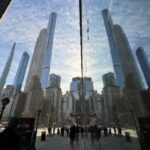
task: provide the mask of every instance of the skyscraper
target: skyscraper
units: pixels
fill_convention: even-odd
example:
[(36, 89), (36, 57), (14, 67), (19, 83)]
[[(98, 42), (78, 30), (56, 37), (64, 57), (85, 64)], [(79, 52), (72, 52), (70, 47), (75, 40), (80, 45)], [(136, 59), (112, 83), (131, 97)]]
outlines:
[(122, 89), (124, 86), (124, 77), (120, 62), (119, 56), (117, 50), (116, 51), (116, 46), (114, 41), (113, 32), (113, 22), (110, 14), (108, 9), (104, 9), (102, 12), (102, 14), (104, 21), (105, 26), (108, 38), (110, 49), (112, 59), (114, 71), (115, 71), (116, 79), (116, 85), (120, 86)]
[[(79, 77), (75, 77), (77, 78), (73, 78), (71, 83), (70, 86), (70, 90), (74, 97), (78, 100), (80, 99), (81, 89), (81, 78)], [(92, 94), (94, 90), (93, 83), (92, 79), (89, 77), (84, 77), (83, 80), (83, 85), (84, 83), (83, 88), (84, 91), (83, 92), (86, 100), (87, 99), (92, 95)]]
[(115, 80), (114, 73), (110, 72), (108, 73), (103, 75), (102, 77), (104, 86), (111, 85), (115, 85)]
[(14, 87), (15, 89), (14, 94), (16, 94), (16, 92), (21, 90), (22, 85), (24, 78), (25, 74), (29, 59), (29, 56), (27, 52), (24, 52), (22, 55), (22, 57), (20, 61), (16, 75), (14, 81)]
[(55, 74), (50, 74), (49, 85), (50, 87), (55, 86), (59, 87), (60, 89), (61, 77)]
[(146, 55), (143, 48), (141, 47), (139, 47), (136, 52), (137, 57), (142, 70), (145, 78), (148, 86), (150, 90), (150, 64)]
[(16, 43), (14, 43), (9, 56), (6, 63), (3, 71), (0, 79), (0, 95), (2, 91), (4, 86), (9, 72), (13, 57)]
[(51, 61), (52, 49), (53, 43), (54, 33), (56, 21), (57, 16), (56, 13), (52, 12), (50, 15), (48, 26), (48, 39), (47, 46), (44, 59), (43, 68), (41, 80), (42, 87), (44, 90), (47, 86), (48, 88), (49, 81), (48, 83), (49, 78), (50, 66)]
[(79, 97), (80, 85), (80, 78), (78, 77), (74, 77), (76, 78), (73, 78), (71, 83), (70, 86), (70, 90), (73, 95), (75, 99), (79, 100), (80, 96)]
[(3, 15), (6, 11), (6, 10), (10, 4), (12, 0), (1, 0), (0, 3), (0, 19), (1, 19)]
[(138, 70), (136, 63), (134, 59), (132, 51), (127, 38), (126, 35), (122, 29), (120, 25), (114, 25), (113, 28), (115, 43), (117, 47), (118, 52), (121, 62), (122, 69), (124, 73), (124, 75), (126, 80), (130, 78), (131, 80), (131, 76), (134, 78), (136, 86), (136, 89), (141, 90), (143, 89), (143, 86), (139, 71)]
[(35, 76), (40, 80), (42, 74), (42, 70), (44, 58), (46, 51), (47, 41), (48, 33), (47, 29), (42, 29), (40, 32), (38, 37), (36, 43), (34, 51), (32, 58), (31, 63), (28, 74), (25, 87), (24, 91), (27, 92), (29, 88), (30, 84), (31, 80), (32, 82), (32, 77)]

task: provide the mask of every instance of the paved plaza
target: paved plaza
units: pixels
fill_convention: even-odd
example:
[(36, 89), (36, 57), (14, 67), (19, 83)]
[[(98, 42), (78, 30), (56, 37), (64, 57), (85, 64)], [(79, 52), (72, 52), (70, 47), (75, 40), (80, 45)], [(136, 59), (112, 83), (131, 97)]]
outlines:
[[(37, 140), (36, 145), (37, 150), (140, 150), (137, 137), (134, 136), (134, 134), (131, 134), (132, 138), (132, 140), (131, 142), (127, 142), (124, 136), (120, 137), (112, 135), (113, 136), (104, 137), (102, 136), (100, 140), (101, 141), (95, 141), (93, 145), (91, 142), (90, 135), (89, 133), (87, 138), (81, 138), (80, 136), (79, 142), (77, 145), (75, 141), (73, 147), (70, 146), (70, 140), (66, 135), (63, 137), (55, 135), (57, 136), (55, 136), (49, 137), (47, 134), (46, 139), (46, 141), (41, 141), (41, 140), (40, 136), (38, 136)], [(41, 130), (40, 130), (38, 134), (39, 135), (40, 135)]]

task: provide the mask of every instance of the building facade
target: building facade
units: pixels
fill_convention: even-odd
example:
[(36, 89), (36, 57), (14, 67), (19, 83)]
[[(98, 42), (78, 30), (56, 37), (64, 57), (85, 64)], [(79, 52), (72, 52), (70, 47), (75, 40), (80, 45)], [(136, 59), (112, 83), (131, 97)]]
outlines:
[(108, 73), (103, 75), (102, 78), (104, 86), (111, 85), (115, 85), (115, 80), (114, 73), (110, 72)]
[(0, 95), (3, 89), (8, 75), (12, 61), (15, 49), (15, 47), (16, 43), (14, 43), (8, 58), (2, 73), (0, 80)]
[(22, 57), (19, 64), (16, 75), (14, 81), (14, 87), (15, 89), (14, 94), (15, 96), (18, 92), (19, 91), (21, 90), (22, 86), (22, 85), (26, 71), (27, 65), (28, 65), (29, 57), (28, 53), (24, 52), (22, 55)]
[(136, 54), (140, 65), (142, 70), (147, 83), (149, 90), (150, 88), (150, 64), (146, 55), (143, 48), (141, 47), (140, 47), (136, 50)]
[(48, 82), (49, 78), (50, 66), (52, 54), (53, 41), (55, 28), (57, 15), (56, 13), (52, 12), (50, 15), (49, 19), (48, 28), (48, 38), (46, 50), (43, 64), (42, 76), (41, 77), (42, 88), (44, 89), (49, 86), (48, 84), (50, 83)]
[(124, 76), (121, 66), (120, 58), (119, 57), (116, 47), (113, 34), (113, 22), (111, 16), (111, 15), (108, 9), (104, 9), (102, 12), (102, 14), (106, 30), (109, 43), (111, 55), (113, 64), (114, 72), (115, 70), (116, 80), (116, 85), (120, 86), (122, 89), (124, 86)]
[(34, 50), (34, 51), (28, 73), (26, 82), (24, 91), (27, 92), (29, 91), (29, 87), (31, 81), (32, 83), (32, 77), (35, 76), (40, 80), (42, 73), (43, 63), (46, 52), (47, 43), (48, 33), (47, 29), (42, 29), (40, 32), (38, 37), (36, 43)]
[(61, 81), (61, 77), (58, 75), (54, 74), (50, 74), (49, 81), (49, 86), (56, 86), (60, 88)]
[(124, 32), (120, 25), (114, 25), (113, 28), (113, 33), (119, 56), (121, 61), (121, 64), (125, 78), (125, 82), (124, 93), (130, 100), (130, 104), (132, 108), (135, 112), (137, 116), (141, 116), (145, 115), (146, 112), (145, 111), (144, 104), (141, 96), (141, 92), (143, 89), (143, 84), (135, 61), (134, 58), (132, 51), (125, 33)]

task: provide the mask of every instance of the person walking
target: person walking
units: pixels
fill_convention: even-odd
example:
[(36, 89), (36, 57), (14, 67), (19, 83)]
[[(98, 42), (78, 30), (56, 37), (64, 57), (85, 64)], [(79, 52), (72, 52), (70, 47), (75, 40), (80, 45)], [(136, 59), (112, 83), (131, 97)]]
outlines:
[(49, 124), (48, 129), (48, 133), (50, 137), (51, 135), (51, 126)]
[(78, 145), (79, 137), (79, 126), (77, 125), (75, 129), (76, 129), (75, 132), (75, 136), (76, 142)]
[(114, 135), (116, 136), (116, 127), (115, 126), (113, 127), (114, 131)]
[(74, 139), (75, 141), (75, 136), (76, 128), (74, 124), (73, 124), (70, 129), (70, 136), (69, 134), (70, 138), (70, 144), (73, 148)]
[(82, 125), (80, 129), (81, 129), (81, 138), (85, 137), (84, 136), (84, 129)]
[(55, 131), (56, 127), (54, 125), (53, 130), (53, 137), (55, 135)]
[(95, 127), (92, 125), (91, 124), (90, 130), (91, 136), (91, 140), (92, 144), (94, 144), (95, 136)]

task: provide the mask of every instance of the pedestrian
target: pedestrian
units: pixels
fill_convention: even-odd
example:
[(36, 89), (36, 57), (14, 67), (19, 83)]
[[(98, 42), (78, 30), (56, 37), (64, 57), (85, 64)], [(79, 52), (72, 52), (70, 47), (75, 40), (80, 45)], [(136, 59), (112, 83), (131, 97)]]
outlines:
[(70, 144), (73, 148), (73, 144), (75, 139), (75, 135), (76, 129), (74, 124), (73, 124), (70, 129)]
[(57, 135), (61, 134), (60, 133), (60, 130), (58, 126), (57, 131)]
[(49, 124), (48, 129), (48, 133), (50, 137), (51, 135), (51, 126)]
[(115, 126), (113, 127), (114, 131), (114, 135), (116, 136), (116, 127)]
[(109, 136), (112, 136), (111, 128), (109, 128)]
[(53, 130), (53, 137), (55, 135), (55, 131), (56, 127), (54, 125)]
[(69, 135), (69, 129), (70, 128), (66, 127), (67, 138)]
[(84, 129), (82, 125), (80, 129), (81, 129), (81, 138), (85, 137), (84, 136)]
[(97, 127), (96, 135), (97, 139), (98, 142), (101, 137), (101, 132), (102, 128), (101, 127)]
[(79, 126), (77, 125), (75, 129), (75, 136), (76, 142), (78, 145), (79, 137)]
[(64, 136), (64, 127), (62, 125), (61, 130), (61, 136)]
[(94, 144), (95, 134), (95, 128), (92, 124), (90, 127), (91, 139), (92, 144)]
[(108, 135), (108, 131), (107, 127), (103, 127), (104, 135), (106, 138)]
[(122, 136), (122, 129), (119, 125), (118, 130), (118, 136)]

